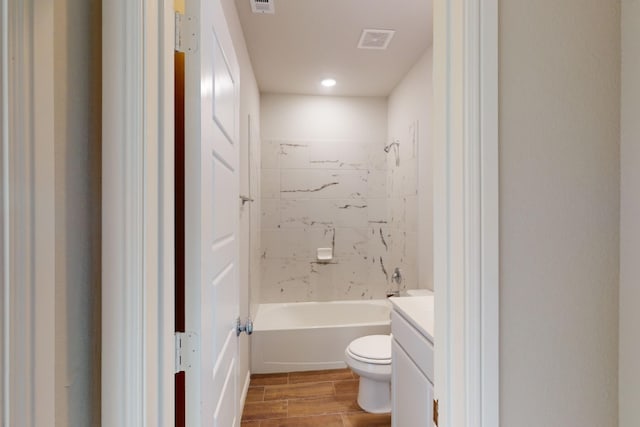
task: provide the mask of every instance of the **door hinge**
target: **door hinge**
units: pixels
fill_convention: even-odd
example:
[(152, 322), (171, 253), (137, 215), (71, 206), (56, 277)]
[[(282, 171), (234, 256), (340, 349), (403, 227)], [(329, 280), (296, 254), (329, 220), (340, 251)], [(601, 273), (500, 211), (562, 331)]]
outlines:
[(434, 399), (433, 402), (433, 420), (434, 424), (436, 427), (438, 426), (439, 416), (438, 411), (439, 401)]
[(194, 16), (181, 14), (177, 12), (175, 14), (175, 50), (179, 52), (192, 53), (198, 50), (198, 39), (199, 29), (197, 17)]
[(191, 368), (198, 354), (198, 343), (196, 334), (191, 332), (175, 332), (175, 372), (185, 372)]

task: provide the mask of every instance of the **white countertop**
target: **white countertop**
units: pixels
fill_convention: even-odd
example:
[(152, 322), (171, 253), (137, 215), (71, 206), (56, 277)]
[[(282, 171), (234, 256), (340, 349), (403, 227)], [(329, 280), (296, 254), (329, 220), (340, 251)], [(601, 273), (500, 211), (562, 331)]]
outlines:
[(421, 333), (432, 343), (434, 339), (434, 295), (428, 296), (417, 296), (395, 297), (389, 298), (395, 309)]

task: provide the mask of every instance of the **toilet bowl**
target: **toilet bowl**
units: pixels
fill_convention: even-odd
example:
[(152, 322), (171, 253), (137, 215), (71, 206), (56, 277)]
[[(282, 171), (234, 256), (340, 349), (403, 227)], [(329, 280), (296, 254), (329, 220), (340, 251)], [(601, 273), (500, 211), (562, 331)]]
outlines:
[(354, 372), (360, 376), (358, 395), (358, 403), (363, 410), (372, 413), (386, 413), (391, 411), (391, 377), (392, 373), (391, 360), (391, 335), (370, 335), (355, 339), (345, 348), (345, 362)]

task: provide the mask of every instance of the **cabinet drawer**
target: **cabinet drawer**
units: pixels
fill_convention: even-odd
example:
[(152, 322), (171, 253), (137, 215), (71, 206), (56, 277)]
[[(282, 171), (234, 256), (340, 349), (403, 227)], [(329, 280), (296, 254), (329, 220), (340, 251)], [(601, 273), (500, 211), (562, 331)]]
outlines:
[(429, 380), (433, 383), (434, 359), (432, 343), (429, 341), (403, 317), (395, 311), (391, 312), (391, 327), (393, 337), (411, 358), (419, 369), (424, 373)]

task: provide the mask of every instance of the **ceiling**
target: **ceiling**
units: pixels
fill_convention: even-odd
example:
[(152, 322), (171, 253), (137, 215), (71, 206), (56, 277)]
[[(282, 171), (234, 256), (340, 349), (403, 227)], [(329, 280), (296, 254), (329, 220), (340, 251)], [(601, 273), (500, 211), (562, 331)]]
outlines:
[[(251, 10), (250, 0), (235, 0), (253, 68), (261, 93), (323, 94), (357, 96), (387, 96), (432, 43), (432, 0), (275, 0), (275, 14), (254, 14)], [(357, 47), (363, 29), (390, 29), (396, 31), (386, 50), (361, 49)], [(328, 77), (336, 79), (338, 85), (328, 89), (321, 86), (319, 81)]]

